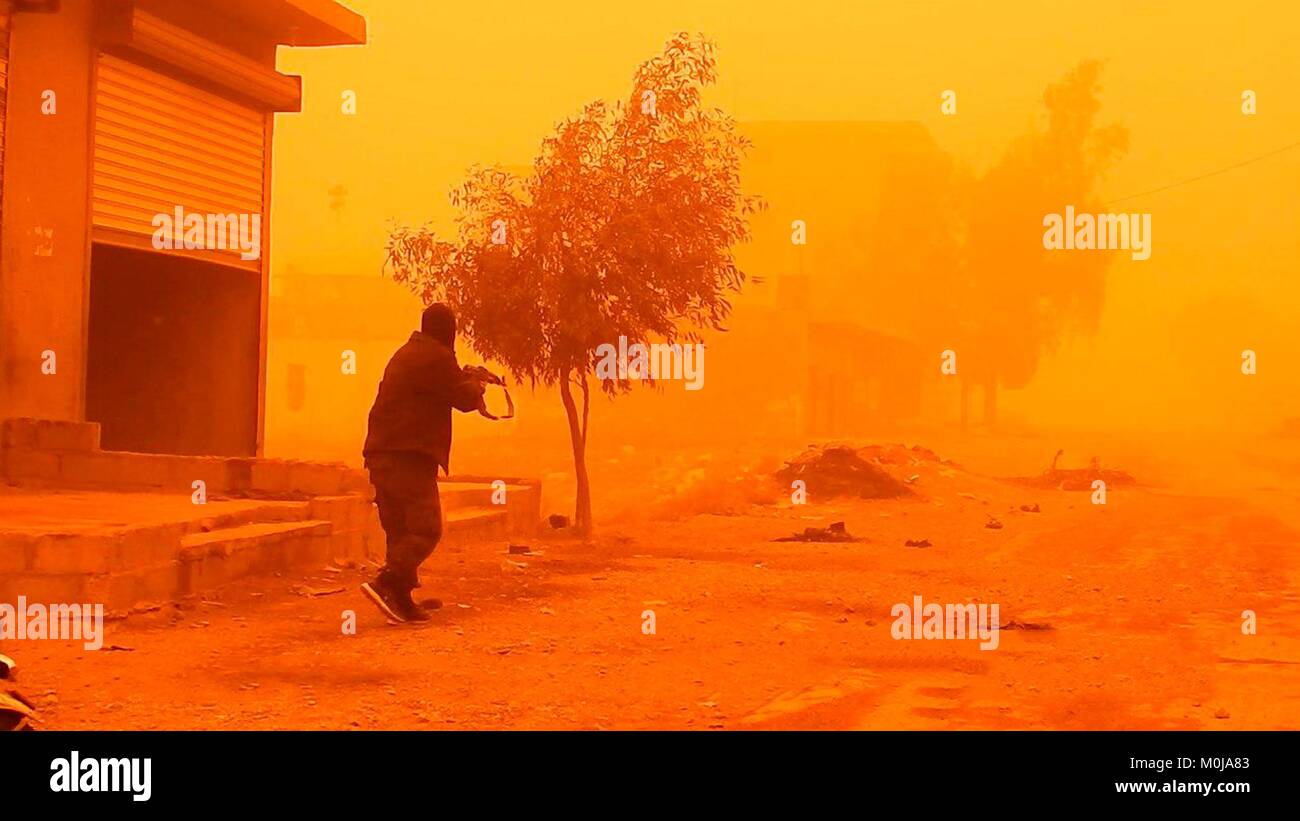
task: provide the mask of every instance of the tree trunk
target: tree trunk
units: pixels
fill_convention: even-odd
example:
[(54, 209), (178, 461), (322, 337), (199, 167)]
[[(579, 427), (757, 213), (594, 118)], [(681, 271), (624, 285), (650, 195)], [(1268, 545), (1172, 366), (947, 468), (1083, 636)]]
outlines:
[(984, 389), (984, 423), (988, 426), (992, 426), (996, 423), (997, 411), (998, 379), (996, 375), (991, 377), (985, 382)]
[(585, 537), (592, 534), (592, 521), (590, 485), (585, 459), (590, 398), (587, 382), (584, 373), (579, 384), (582, 390), (583, 405), (580, 414), (574, 399), (570, 385), (571, 372), (566, 372), (559, 381), (560, 392), (568, 421), (574, 460), (576, 483), (576, 494), (574, 520), (576, 530)]

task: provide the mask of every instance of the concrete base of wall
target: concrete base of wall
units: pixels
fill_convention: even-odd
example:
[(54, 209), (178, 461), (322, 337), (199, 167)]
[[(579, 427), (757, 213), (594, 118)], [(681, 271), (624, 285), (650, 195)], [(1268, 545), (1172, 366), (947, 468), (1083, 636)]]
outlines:
[[(30, 601), (101, 603), (112, 613), (204, 592), (251, 575), (315, 567), (334, 561), (343, 563), (382, 562), (385, 546), (366, 473), (337, 464), (272, 459), (172, 456), (99, 450), (97, 424), (10, 418), (0, 421), (0, 599), (13, 603), (22, 594)], [(467, 543), (535, 535), (540, 518), (540, 482), (510, 478), (500, 485), (478, 477), (450, 477), (439, 482), (445, 520), (444, 543)], [(202, 504), (194, 483), (203, 482)]]

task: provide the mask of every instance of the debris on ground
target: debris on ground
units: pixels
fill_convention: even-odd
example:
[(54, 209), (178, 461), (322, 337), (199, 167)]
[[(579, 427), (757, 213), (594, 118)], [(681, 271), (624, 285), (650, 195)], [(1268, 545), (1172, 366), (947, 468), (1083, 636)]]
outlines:
[(932, 546), (932, 543), (927, 539), (907, 539), (904, 544), (907, 547), (923, 548)]
[(342, 586), (330, 587), (325, 588), (305, 586), (295, 586), (294, 590), (300, 595), (313, 598), (326, 596), (344, 592), (346, 588)]
[(508, 554), (513, 555), (528, 555), (532, 553), (530, 545), (509, 544), (508, 549)]
[(825, 528), (815, 527), (807, 527), (800, 533), (774, 539), (779, 542), (854, 542), (862, 541), (847, 532), (844, 521), (832, 523)]
[(569, 527), (569, 519), (567, 516), (560, 514), (551, 514), (547, 519), (549, 526), (553, 529), (561, 529)]
[[(422, 600), (419, 602), (419, 606), (426, 611), (438, 610), (443, 607), (443, 602), (437, 598), (430, 597)], [(465, 605), (460, 606), (465, 607)]]
[(1019, 622), (1011, 620), (1006, 623), (999, 626), (998, 630), (1019, 630), (1034, 631), (1055, 630), (1053, 626), (1047, 623)]
[(1022, 512), (1037, 513), (1041, 512), (1040, 507), (1038, 503), (1031, 504), (1022, 504), (1019, 508)]
[(0, 731), (14, 731), (31, 729), (32, 722), (36, 721), (35, 707), (15, 690), (0, 691)]
[(1098, 457), (1092, 457), (1087, 468), (1068, 469), (1058, 468), (1057, 464), (1064, 451), (1058, 449), (1050, 467), (1041, 474), (1033, 477), (1019, 477), (1013, 480), (1020, 484), (1034, 487), (1072, 491), (1093, 491), (1093, 481), (1102, 480), (1108, 487), (1137, 485), (1136, 479), (1132, 475), (1124, 471), (1112, 469), (1102, 469)]
[(991, 518), (985, 523), (985, 528), (990, 529), (1002, 529), (1003, 525), (1000, 521), (995, 518)]
[[(0, 731), (11, 731), (31, 729), (31, 724), (36, 721), (35, 706), (15, 689), (0, 690)], [(10, 681), (16, 678), (17, 666), (13, 659), (0, 653), (0, 679)]]
[(922, 448), (909, 450), (900, 446), (872, 446), (856, 448), (841, 443), (823, 446), (813, 445), (790, 461), (774, 475), (787, 487), (796, 480), (803, 481), (810, 498), (819, 499), (841, 496), (853, 496), (861, 498), (895, 498), (915, 495), (907, 485), (890, 474), (882, 465), (888, 464), (912, 464), (911, 459), (919, 461), (922, 456), (912, 455), (914, 450), (926, 454), (926, 459), (934, 455)]

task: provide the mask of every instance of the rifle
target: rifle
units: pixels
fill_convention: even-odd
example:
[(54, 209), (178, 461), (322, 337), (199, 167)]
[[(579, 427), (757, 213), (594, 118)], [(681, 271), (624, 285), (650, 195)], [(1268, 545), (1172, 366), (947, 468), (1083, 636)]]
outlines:
[(472, 366), (467, 365), (462, 368), (463, 373), (483, 385), (492, 384), (502, 386), (508, 409), (504, 415), (498, 416), (487, 411), (485, 402), (481, 402), (478, 411), (484, 417), (493, 420), (509, 419), (515, 415), (514, 405), (508, 390), (507, 384), (503, 377), (493, 373), (483, 366), (478, 365)]

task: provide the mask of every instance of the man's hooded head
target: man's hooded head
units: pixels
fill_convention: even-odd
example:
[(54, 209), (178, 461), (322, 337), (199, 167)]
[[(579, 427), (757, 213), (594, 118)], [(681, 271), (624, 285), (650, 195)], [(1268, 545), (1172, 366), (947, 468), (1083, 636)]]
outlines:
[(421, 332), (449, 347), (454, 347), (456, 331), (456, 322), (455, 315), (451, 308), (443, 303), (434, 303), (426, 308), (423, 313), (421, 323)]

